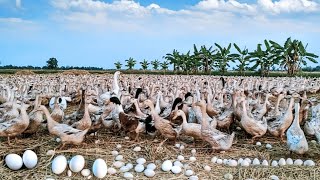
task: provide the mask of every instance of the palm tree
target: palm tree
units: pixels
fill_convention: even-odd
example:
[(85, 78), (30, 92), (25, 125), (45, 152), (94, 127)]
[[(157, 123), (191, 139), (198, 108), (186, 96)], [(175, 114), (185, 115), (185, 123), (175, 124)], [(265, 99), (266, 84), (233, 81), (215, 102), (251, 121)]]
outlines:
[(160, 65), (160, 61), (157, 59), (153, 60), (155, 61), (151, 61), (151, 64), (154, 70), (158, 70), (158, 69)]
[(211, 47), (207, 49), (205, 45), (203, 47), (202, 45), (199, 53), (199, 55), (202, 61), (203, 69), (205, 73), (210, 73), (211, 71), (211, 66), (213, 62), (213, 53), (217, 50), (212, 50), (213, 47), (211, 45)]
[(238, 45), (234, 43), (234, 46), (236, 50), (237, 50), (239, 54), (236, 54), (238, 55), (234, 58), (239, 62), (239, 65), (237, 65), (238, 70), (240, 75), (244, 75), (244, 73), (246, 69), (246, 68), (249, 64), (249, 59), (250, 59), (248, 55), (248, 49), (246, 47), (242, 50), (240, 49)]
[(286, 41), (283, 47), (277, 43), (273, 41), (270, 41), (270, 42), (272, 46), (275, 50), (276, 55), (281, 59), (280, 65), (286, 69), (289, 75), (294, 75), (301, 67), (301, 65), (306, 65), (308, 60), (314, 63), (318, 63), (317, 62), (316, 58), (320, 57), (312, 53), (307, 52), (306, 49), (308, 45), (308, 43), (305, 47), (302, 42), (303, 41), (295, 40), (292, 41), (290, 37), (286, 40)]
[(140, 63), (140, 64), (145, 74), (146, 69), (147, 70), (150, 63), (146, 60), (145, 59), (141, 62)]
[(115, 63), (113, 64), (115, 65), (117, 70), (120, 70), (122, 66), (122, 63), (119, 61), (118, 61)]
[(218, 51), (215, 55), (215, 62), (214, 66), (216, 66), (220, 71), (223, 75), (227, 71), (227, 67), (230, 67), (229, 62), (235, 62), (235, 59), (239, 56), (236, 54), (231, 54), (231, 52), (230, 50), (232, 46), (231, 42), (227, 47), (222, 48), (219, 44), (215, 43), (215, 45), (218, 49)]
[(169, 61), (170, 64), (173, 64), (173, 69), (174, 71), (179, 70), (178, 67), (179, 56), (179, 52), (178, 51), (174, 49), (172, 53), (170, 54), (171, 53), (166, 54), (163, 58), (164, 58)]
[(128, 63), (124, 66), (128, 67), (128, 70), (132, 70), (136, 63), (136, 59), (135, 61), (132, 57), (128, 58), (130, 59), (124, 60)]
[(166, 61), (162, 61), (164, 62), (160, 63), (161, 68), (164, 72), (164, 75), (165, 73), (168, 69), (169, 63)]

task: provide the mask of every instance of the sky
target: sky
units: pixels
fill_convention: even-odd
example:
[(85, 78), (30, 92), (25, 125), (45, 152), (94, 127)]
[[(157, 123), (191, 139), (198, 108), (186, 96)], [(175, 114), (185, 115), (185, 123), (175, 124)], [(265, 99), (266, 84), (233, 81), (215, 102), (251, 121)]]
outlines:
[[(114, 62), (119, 61), (124, 64), (126, 59), (132, 57), (138, 61), (158, 59), (163, 62), (162, 57), (174, 49), (185, 53), (193, 48), (193, 43), (198, 46), (205, 45), (209, 47), (217, 43), (225, 47), (230, 43), (236, 43), (242, 48), (247, 47), (251, 51), (255, 49), (258, 43), (263, 43), (264, 38), (283, 44), (288, 37), (300, 40), (306, 44), (308, 43), (307, 51), (320, 55), (319, 43), (320, 39), (320, 0), (187, 0), (43, 0), (0, 0), (0, 59), (1, 65), (23, 65), (44, 66), (49, 58), (56, 57), (60, 66), (94, 66), (109, 69), (114, 68)], [(318, 64), (308, 63), (309, 66), (317, 66)]]

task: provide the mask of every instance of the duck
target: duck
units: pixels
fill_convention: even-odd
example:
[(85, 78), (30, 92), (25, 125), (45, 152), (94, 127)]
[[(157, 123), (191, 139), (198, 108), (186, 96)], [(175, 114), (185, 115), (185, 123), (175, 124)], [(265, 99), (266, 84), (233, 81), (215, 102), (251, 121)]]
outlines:
[(8, 143), (10, 146), (10, 137), (14, 137), (21, 134), (28, 128), (30, 120), (28, 115), (27, 113), (27, 109), (29, 106), (28, 104), (24, 104), (22, 101), (22, 103), (18, 108), (20, 111), (20, 115), (17, 117), (8, 121), (1, 123), (0, 124), (0, 137), (7, 137)]
[(90, 128), (92, 124), (92, 120), (91, 120), (89, 112), (89, 108), (88, 107), (90, 103), (90, 98), (88, 97), (86, 97), (85, 102), (85, 109), (84, 114), (81, 120), (78, 121), (72, 124), (71, 127), (75, 128), (79, 130), (84, 130)]
[(55, 121), (51, 116), (48, 109), (45, 106), (41, 105), (40, 105), (37, 110), (38, 111), (43, 111), (47, 119), (47, 124), (48, 130), (51, 135), (58, 136), (61, 140), (61, 146), (58, 148), (61, 149), (66, 145), (69, 144), (76, 145), (80, 145), (84, 140), (85, 136), (89, 130), (91, 128), (90, 127), (84, 130), (82, 130), (76, 129), (66, 124), (61, 124)]
[(162, 136), (166, 138), (165, 141), (168, 139), (174, 141), (175, 143), (177, 139), (179, 136), (179, 132), (180, 134), (181, 127), (179, 128), (174, 124), (168, 120), (165, 119), (159, 116), (155, 110), (154, 105), (151, 100), (148, 99), (144, 101), (144, 104), (145, 106), (150, 108), (151, 113), (152, 117), (154, 120), (154, 125), (158, 132), (160, 132)]
[(299, 113), (300, 105), (299, 103), (295, 103), (295, 115), (294, 120), (290, 127), (288, 129), (286, 133), (287, 137), (287, 145), (290, 152), (291, 153), (293, 152), (299, 154), (305, 154), (308, 150), (308, 143), (306, 139), (305, 135), (303, 131), (300, 127), (299, 120)]
[(51, 116), (53, 120), (56, 120), (54, 121), (61, 123), (64, 118), (64, 111), (63, 111), (61, 106), (58, 104), (61, 103), (62, 99), (58, 96), (56, 96), (54, 100), (54, 107), (51, 113)]
[(312, 112), (310, 120), (305, 122), (304, 127), (304, 132), (307, 134), (305, 135), (313, 136), (315, 135), (318, 142), (319, 144), (320, 142), (320, 109), (320, 104), (311, 107), (311, 112)]
[(265, 117), (262, 117), (262, 119), (256, 119), (248, 116), (248, 114), (246, 106), (246, 100), (244, 100), (240, 103), (242, 103), (242, 111), (240, 123), (241, 125), (245, 130), (245, 131), (253, 136), (252, 139), (252, 143), (254, 142), (256, 138), (261, 137), (267, 132), (267, 122)]
[[(284, 141), (283, 136), (284, 138), (285, 132), (288, 129), (292, 123), (294, 117), (292, 111), (294, 110), (292, 109), (294, 104), (294, 97), (291, 97), (290, 100), (287, 110), (282, 114), (279, 113), (279, 115), (273, 117), (273, 119), (268, 119), (267, 123), (268, 127), (268, 132), (274, 136), (276, 137), (280, 137), (282, 141)], [(276, 108), (278, 108), (277, 106)]]
[(203, 100), (196, 102), (196, 106), (199, 106), (203, 115), (202, 117), (201, 128), (201, 137), (202, 139), (210, 144), (213, 151), (226, 151), (230, 149), (233, 143), (233, 140), (235, 136), (235, 134), (234, 132), (230, 135), (226, 133), (220, 131), (216, 129), (211, 127), (207, 119), (206, 117), (205, 119), (206, 109), (206, 104)]
[(43, 118), (43, 112), (41, 111), (37, 111), (38, 106), (42, 105), (41, 104), (42, 99), (42, 95), (37, 95), (34, 104), (34, 109), (29, 113), (29, 117), (30, 121), (28, 128), (22, 133), (25, 134), (30, 135), (35, 133), (40, 130), (39, 129), (39, 128), (44, 119)]

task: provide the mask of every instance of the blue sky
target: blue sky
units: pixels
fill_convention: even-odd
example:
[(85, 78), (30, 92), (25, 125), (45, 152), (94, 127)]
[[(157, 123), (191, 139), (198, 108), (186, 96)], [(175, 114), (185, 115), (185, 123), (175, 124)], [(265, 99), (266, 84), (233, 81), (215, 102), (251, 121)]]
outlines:
[[(0, 60), (3, 64), (43, 66), (50, 57), (57, 57), (60, 66), (72, 65), (77, 66), (97, 66), (105, 68), (114, 68), (114, 62), (118, 60), (122, 62), (132, 56), (139, 61), (145, 59), (149, 60), (158, 59), (162, 61), (162, 56), (176, 48), (182, 52), (187, 52), (195, 44), (199, 46), (204, 45), (210, 46), (216, 43), (226, 46), (229, 42), (236, 43), (241, 47), (247, 47), (252, 50), (265, 39), (270, 39), (282, 44), (288, 36), (309, 44), (307, 50), (320, 55), (319, 43), (320, 39), (320, 0), (194, 0), (118, 0), (39, 0), (35, 1), (27, 0), (0, 0)], [(319, 65), (311, 63), (309, 65), (314, 66)]]

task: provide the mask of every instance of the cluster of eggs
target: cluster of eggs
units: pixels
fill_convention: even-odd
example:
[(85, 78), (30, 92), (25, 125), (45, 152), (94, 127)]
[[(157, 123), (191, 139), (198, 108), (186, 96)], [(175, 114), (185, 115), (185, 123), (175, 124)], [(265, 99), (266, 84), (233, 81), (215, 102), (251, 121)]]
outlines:
[[(217, 164), (225, 165), (233, 167), (240, 166), (244, 167), (253, 166), (258, 166), (260, 165), (265, 166), (269, 166), (270, 164), (269, 161), (265, 160), (260, 161), (258, 158), (254, 158), (252, 161), (250, 158), (239, 158), (238, 160), (232, 159), (221, 159), (217, 157), (213, 157), (211, 160), (212, 163)], [(304, 161), (300, 159), (298, 159), (294, 160), (290, 158), (285, 159), (281, 157), (279, 161), (275, 160), (272, 160), (271, 162), (271, 166), (275, 167), (278, 166), (294, 165), (297, 166), (315, 166), (315, 165), (314, 161), (310, 160), (306, 160)]]
[(35, 152), (31, 150), (27, 150), (23, 153), (22, 158), (20, 155), (16, 154), (8, 154), (5, 158), (5, 164), (12, 170), (17, 170), (21, 169), (23, 165), (27, 168), (30, 169), (35, 168), (38, 162), (38, 158)]

